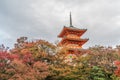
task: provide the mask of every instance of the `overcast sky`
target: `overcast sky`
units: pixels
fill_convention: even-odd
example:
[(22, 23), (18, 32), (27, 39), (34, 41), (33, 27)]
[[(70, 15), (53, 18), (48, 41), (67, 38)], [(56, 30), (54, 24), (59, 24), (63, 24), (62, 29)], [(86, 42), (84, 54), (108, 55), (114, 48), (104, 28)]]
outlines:
[(84, 46), (84, 47), (88, 47), (92, 46), (97, 45), (111, 46), (120, 45), (120, 0), (0, 0), (0, 44), (5, 44), (5, 46), (13, 47), (13, 46), (16, 41), (16, 39), (22, 36), (26, 36), (30, 39), (34, 40), (35, 39), (43, 39), (48, 40), (48, 41), (53, 43), (57, 40), (60, 40), (56, 37), (61, 31), (64, 25), (65, 26), (69, 26), (69, 14), (71, 10), (72, 14), (73, 26), (79, 28), (83, 29), (83, 28), (87, 29), (87, 32), (81, 37), (84, 38), (89, 38), (89, 40)]

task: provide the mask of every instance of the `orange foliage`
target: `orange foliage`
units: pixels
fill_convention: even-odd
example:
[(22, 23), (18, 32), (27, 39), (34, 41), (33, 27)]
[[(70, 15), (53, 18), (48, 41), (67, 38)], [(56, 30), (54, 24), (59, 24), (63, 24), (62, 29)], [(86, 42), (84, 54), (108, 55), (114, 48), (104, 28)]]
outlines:
[(22, 54), (30, 53), (29, 49), (22, 49), (21, 51), (21, 55)]
[(33, 42), (28, 42), (30, 43), (26, 42), (22, 44), (26, 47), (33, 47), (35, 43)]
[(120, 61), (116, 60), (118, 61), (115, 61), (114, 63), (117, 68), (114, 72), (116, 75), (120, 77)]
[(115, 66), (120, 67), (120, 61), (116, 60), (117, 61), (114, 61)]

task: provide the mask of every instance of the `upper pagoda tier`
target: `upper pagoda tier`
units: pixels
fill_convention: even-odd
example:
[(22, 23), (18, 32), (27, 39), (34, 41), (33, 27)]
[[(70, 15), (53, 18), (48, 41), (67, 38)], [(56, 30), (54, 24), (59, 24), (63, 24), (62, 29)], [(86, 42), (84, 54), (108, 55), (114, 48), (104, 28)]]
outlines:
[(79, 37), (83, 35), (87, 30), (88, 29), (81, 29), (74, 27), (67, 27), (65, 25), (61, 32), (58, 36), (59, 37), (63, 37), (67, 36), (71, 34), (73, 35), (77, 35)]

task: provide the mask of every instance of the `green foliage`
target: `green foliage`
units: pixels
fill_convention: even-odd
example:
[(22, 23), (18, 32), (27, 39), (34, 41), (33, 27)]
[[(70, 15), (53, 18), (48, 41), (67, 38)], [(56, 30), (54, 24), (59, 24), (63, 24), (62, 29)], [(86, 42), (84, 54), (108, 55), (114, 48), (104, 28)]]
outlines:
[(112, 80), (110, 76), (111, 76), (111, 75), (105, 72), (104, 69), (101, 68), (97, 66), (93, 66), (90, 72), (89, 80)]
[(114, 74), (111, 76), (112, 80), (120, 80), (120, 78), (118, 77)]

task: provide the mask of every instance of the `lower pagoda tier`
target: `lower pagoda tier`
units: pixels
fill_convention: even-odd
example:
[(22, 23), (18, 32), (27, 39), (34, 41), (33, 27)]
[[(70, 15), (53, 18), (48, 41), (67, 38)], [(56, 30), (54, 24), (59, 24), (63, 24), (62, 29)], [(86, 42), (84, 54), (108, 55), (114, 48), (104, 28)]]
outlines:
[(71, 54), (82, 55), (86, 53), (89, 53), (89, 51), (85, 49), (74, 49), (70, 48), (72, 49), (68, 49), (66, 53), (69, 54)]

